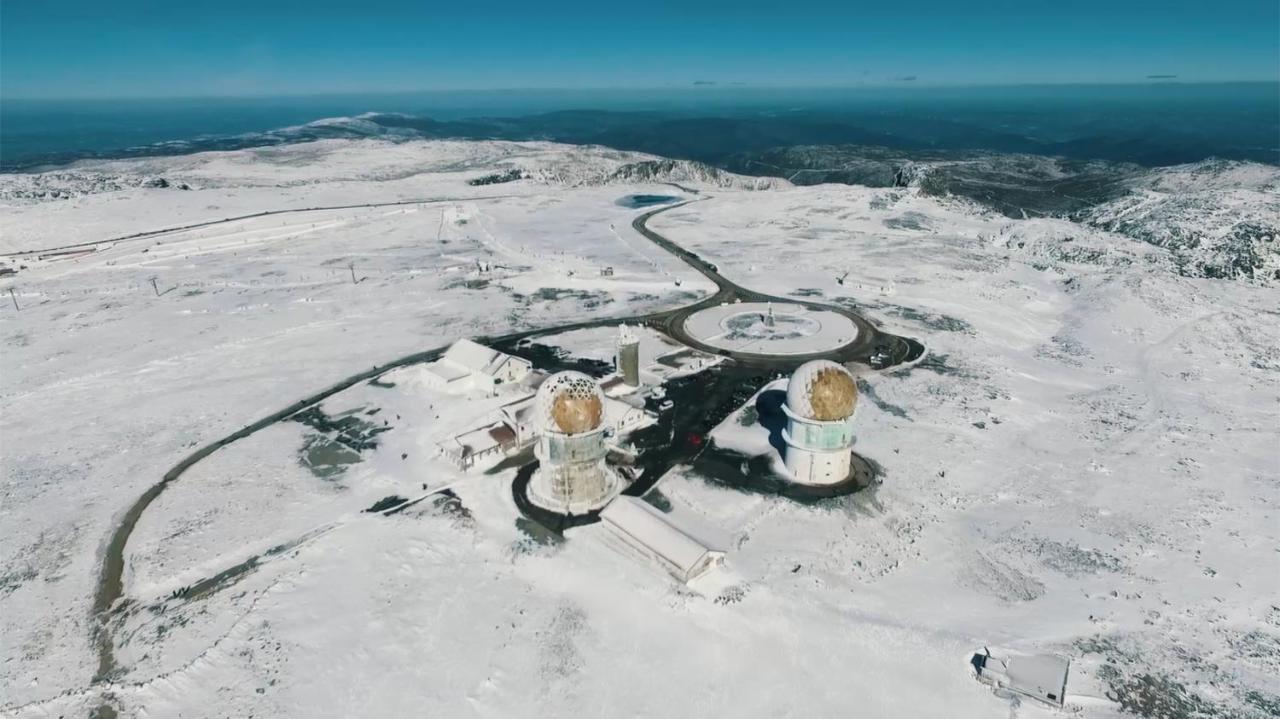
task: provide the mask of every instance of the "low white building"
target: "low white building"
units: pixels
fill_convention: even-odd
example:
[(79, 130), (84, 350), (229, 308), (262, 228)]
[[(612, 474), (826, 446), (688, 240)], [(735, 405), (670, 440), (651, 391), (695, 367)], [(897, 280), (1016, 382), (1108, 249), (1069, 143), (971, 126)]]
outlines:
[(647, 424), (654, 419), (653, 415), (640, 406), (624, 400), (611, 397), (606, 397), (604, 404), (604, 421), (610, 435), (616, 437)]
[(469, 469), (478, 461), (497, 458), (504, 454), (515, 450), (519, 446), (515, 432), (501, 421), (489, 425), (477, 428), (451, 438), (440, 445), (440, 454), (463, 470)]
[(1069, 658), (1053, 654), (1026, 654), (998, 648), (985, 648), (970, 659), (979, 680), (996, 688), (1015, 692), (1059, 708), (1064, 705), (1070, 662)]
[(601, 511), (600, 518), (603, 524), (633, 550), (654, 561), (682, 582), (691, 582), (720, 563), (724, 557), (724, 551), (709, 547), (670, 521), (668, 517), (641, 499), (624, 495), (616, 498)]
[(491, 349), (468, 339), (461, 339), (450, 346), (439, 360), (426, 364), (422, 376), (425, 383), (430, 387), (454, 393), (463, 393), (477, 391), (493, 395), (499, 386), (521, 382), (530, 373), (532, 366), (529, 361)]
[[(471, 427), (439, 442), (439, 453), (461, 469), (469, 469), (478, 461), (504, 454), (511, 454), (528, 447), (538, 440), (542, 427), (538, 419), (535, 393), (527, 393), (490, 411), (472, 422), (465, 423)], [(655, 421), (656, 416), (643, 408), (638, 399), (625, 400), (611, 397), (602, 397), (601, 427), (603, 431), (603, 439), (612, 439)], [(539, 370), (525, 371), (523, 377), (513, 382), (504, 381), (490, 386), (517, 385), (516, 391), (524, 393), (541, 386), (547, 376)], [(452, 362), (437, 368), (441, 372), (454, 369), (459, 366)], [(522, 362), (518, 358), (501, 355)]]

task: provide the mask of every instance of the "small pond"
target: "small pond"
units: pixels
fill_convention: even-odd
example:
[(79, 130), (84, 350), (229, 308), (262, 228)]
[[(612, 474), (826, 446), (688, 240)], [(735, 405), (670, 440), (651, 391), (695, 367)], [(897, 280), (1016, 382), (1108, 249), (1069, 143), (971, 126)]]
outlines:
[(676, 202), (681, 199), (679, 196), (643, 194), (634, 194), (622, 197), (615, 203), (620, 206), (632, 209), (637, 209)]

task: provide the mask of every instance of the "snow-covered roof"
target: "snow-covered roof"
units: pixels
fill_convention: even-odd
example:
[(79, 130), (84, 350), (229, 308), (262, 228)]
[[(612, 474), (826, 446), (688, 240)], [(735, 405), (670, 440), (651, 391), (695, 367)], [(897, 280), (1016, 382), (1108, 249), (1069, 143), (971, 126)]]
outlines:
[(534, 410), (534, 395), (528, 395), (520, 399), (501, 406), (499, 410), (502, 414), (510, 418), (523, 422), (530, 419), (530, 415)]
[(497, 429), (499, 425), (492, 425), (475, 429), (454, 437), (454, 441), (462, 448), (464, 456), (484, 453), (499, 448), (504, 440), (499, 436), (494, 436), (492, 430)]
[(426, 364), (424, 370), (442, 379), (447, 383), (467, 377), (471, 374), (469, 370), (454, 363), (442, 362), (439, 361)]
[(504, 355), (492, 349), (479, 344), (469, 339), (460, 339), (450, 346), (444, 354), (442, 360), (464, 367), (474, 372), (489, 372), (491, 365), (495, 366)]
[(489, 428), (488, 433), (493, 440), (503, 445), (515, 442), (518, 438), (517, 432), (512, 427), (505, 423), (499, 423)]
[(624, 495), (616, 498), (601, 512), (600, 517), (605, 524), (638, 550), (658, 560), (669, 571), (686, 583), (695, 578), (708, 568), (716, 560), (723, 556), (723, 552), (708, 547), (675, 525), (663, 514), (642, 500)]
[(985, 648), (983, 652), (974, 657), (973, 662), (980, 679), (995, 686), (1007, 688), (1056, 706), (1063, 706), (1070, 662), (1068, 658), (1052, 654), (1024, 654), (1002, 649)]
[(497, 351), (468, 339), (461, 339), (452, 344), (438, 361), (426, 365), (432, 373), (449, 381), (468, 375), (483, 375), (491, 377), (499, 375), (508, 364), (519, 366), (527, 370), (532, 365), (526, 360)]
[(644, 410), (636, 407), (625, 401), (606, 395), (604, 403), (604, 423), (607, 425), (617, 425), (625, 420), (633, 413), (644, 414)]

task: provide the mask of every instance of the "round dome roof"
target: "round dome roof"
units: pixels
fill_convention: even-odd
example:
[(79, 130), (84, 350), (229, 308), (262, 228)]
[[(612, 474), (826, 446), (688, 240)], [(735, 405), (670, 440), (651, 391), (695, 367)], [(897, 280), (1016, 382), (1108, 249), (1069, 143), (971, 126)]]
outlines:
[(814, 360), (800, 366), (792, 375), (788, 384), (786, 403), (789, 410), (795, 415), (820, 421), (832, 421), (845, 419), (853, 414), (857, 399), (856, 383), (851, 373), (839, 364), (825, 360)]
[(579, 372), (565, 371), (553, 375), (545, 380), (539, 388), (535, 400), (538, 421), (542, 431), (562, 433), (571, 435), (591, 431), (600, 427), (603, 416), (603, 394), (598, 385), (593, 379)]

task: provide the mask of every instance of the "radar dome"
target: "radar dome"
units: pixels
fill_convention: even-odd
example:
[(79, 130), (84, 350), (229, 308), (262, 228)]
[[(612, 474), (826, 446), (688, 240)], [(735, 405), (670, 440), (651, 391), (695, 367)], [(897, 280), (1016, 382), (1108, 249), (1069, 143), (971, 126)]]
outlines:
[(788, 384), (786, 403), (789, 410), (797, 416), (820, 421), (834, 421), (846, 419), (853, 414), (857, 399), (856, 383), (851, 373), (839, 364), (825, 360), (816, 360), (801, 365), (792, 375)]
[(539, 388), (536, 397), (537, 415), (543, 432), (555, 432), (570, 435), (593, 431), (601, 426), (603, 414), (603, 394), (598, 385), (593, 379), (579, 372), (565, 371), (553, 375), (545, 380)]

